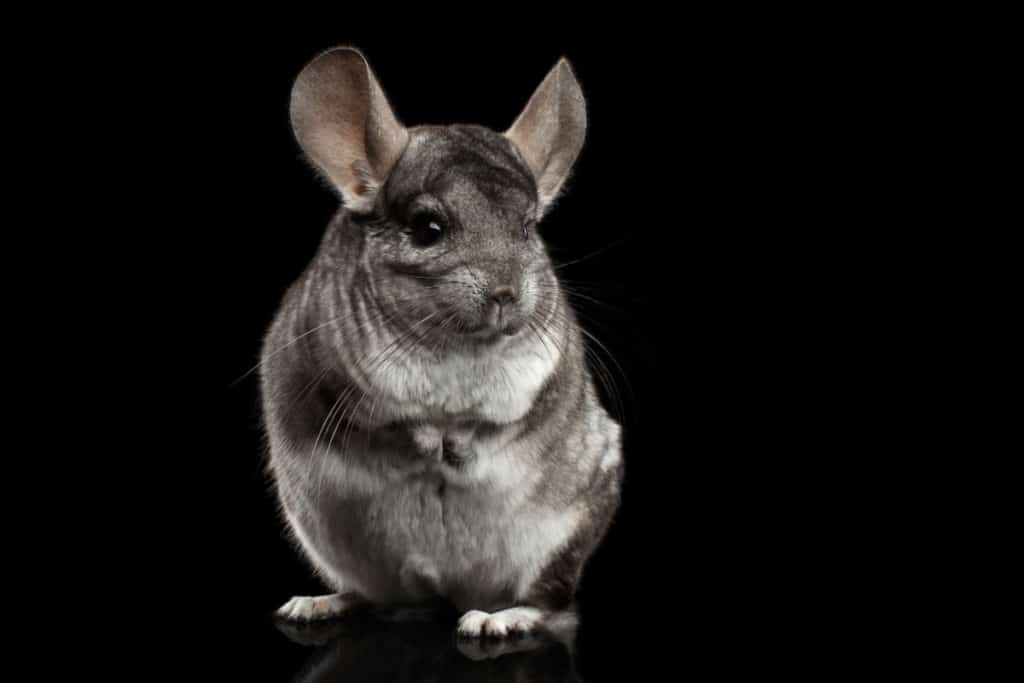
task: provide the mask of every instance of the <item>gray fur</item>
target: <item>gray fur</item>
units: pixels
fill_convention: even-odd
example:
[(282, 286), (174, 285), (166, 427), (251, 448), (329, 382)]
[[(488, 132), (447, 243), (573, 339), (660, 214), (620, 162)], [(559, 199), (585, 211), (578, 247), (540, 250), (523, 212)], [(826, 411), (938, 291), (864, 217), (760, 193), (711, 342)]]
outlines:
[[(286, 521), (305, 555), (325, 581), (348, 600), (394, 606), (443, 599), (463, 611), (537, 607), (544, 616), (570, 607), (582, 566), (604, 534), (618, 505), (622, 473), (620, 430), (601, 405), (585, 360), (579, 325), (560, 288), (536, 224), (578, 154), (586, 121), (581, 96), (570, 95), (570, 108), (547, 100), (580, 90), (564, 59), (552, 70), (508, 136), (471, 125), (401, 127), (360, 54), (343, 47), (319, 56), (297, 81), (301, 100), (338, 102), (376, 92), (372, 103), (335, 133), (334, 149), (346, 149), (348, 169), (369, 170), (380, 186), (355, 198), (359, 212), (342, 208), (329, 225), (314, 260), (287, 292), (265, 339), (261, 367), (264, 419), (270, 447), (270, 467)], [(361, 140), (344, 140), (373, 117), (391, 127), (387, 140), (406, 140), (396, 161), (381, 163)], [(340, 125), (337, 111), (307, 108), (297, 139), (322, 170), (324, 132), (311, 138), (302, 131)], [(438, 244), (415, 246), (409, 223), (423, 210), (443, 221), (447, 229)], [(344, 165), (325, 170), (351, 205)], [(321, 82), (339, 69), (323, 69), (324, 60), (343, 67), (347, 84)], [(499, 307), (491, 297), (502, 288), (515, 299)], [(542, 119), (545, 111), (562, 111), (555, 122)], [(497, 629), (501, 624), (475, 619), (480, 628)], [(543, 197), (537, 181), (545, 181), (549, 197)], [(361, 63), (366, 77), (350, 74)]]

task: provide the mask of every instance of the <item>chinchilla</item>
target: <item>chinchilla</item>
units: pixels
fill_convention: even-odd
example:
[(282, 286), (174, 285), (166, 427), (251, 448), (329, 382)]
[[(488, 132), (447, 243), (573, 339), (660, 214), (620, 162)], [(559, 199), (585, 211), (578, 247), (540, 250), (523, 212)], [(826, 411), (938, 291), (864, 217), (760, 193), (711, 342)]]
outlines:
[(290, 599), (277, 613), (287, 620), (325, 619), (367, 604), (391, 610), (437, 602), (460, 610), (458, 635), (469, 638), (546, 630), (573, 619), (574, 593), (584, 564), (604, 535), (619, 504), (623, 468), (620, 427), (602, 406), (584, 355), (583, 337), (540, 235), (538, 225), (562, 187), (583, 144), (586, 122), (584, 96), (565, 58), (549, 72), (511, 127), (502, 134), (477, 125), (403, 127), (360, 51), (343, 46), (320, 54), (299, 74), (291, 93), (290, 114), (295, 136), (307, 156), (341, 196), (343, 204), (329, 224), (313, 260), (287, 292), (265, 338), (260, 364), (263, 414), (269, 445), (269, 466), (285, 520), (299, 548), (334, 594)]

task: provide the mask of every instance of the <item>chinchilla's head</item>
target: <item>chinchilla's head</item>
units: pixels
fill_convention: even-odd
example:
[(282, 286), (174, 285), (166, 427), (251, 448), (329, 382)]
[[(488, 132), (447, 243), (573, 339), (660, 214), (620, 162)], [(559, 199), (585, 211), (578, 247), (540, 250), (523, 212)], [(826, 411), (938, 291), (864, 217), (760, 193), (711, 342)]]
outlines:
[(339, 238), (360, 241), (359, 269), (363, 269), (384, 314), (411, 327), (432, 321), (422, 329), (475, 343), (488, 343), (521, 333), (555, 306), (557, 283), (537, 225), (563, 185), (582, 146), (587, 121), (582, 93), (567, 61), (561, 59), (547, 75), (512, 126), (502, 134), (476, 125), (404, 127), (393, 113), (378, 82), (360, 52), (350, 48), (336, 48), (317, 56), (300, 74), (291, 93), (291, 118), (296, 137), (309, 158), (339, 192), (349, 214), (349, 220), (335, 221), (330, 229), (347, 232)]

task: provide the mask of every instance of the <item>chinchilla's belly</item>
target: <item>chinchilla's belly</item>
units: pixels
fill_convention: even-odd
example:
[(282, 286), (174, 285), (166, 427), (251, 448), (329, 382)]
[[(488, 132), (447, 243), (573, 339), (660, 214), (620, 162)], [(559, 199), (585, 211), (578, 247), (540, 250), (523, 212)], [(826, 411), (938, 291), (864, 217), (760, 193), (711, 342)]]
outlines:
[(329, 482), (316, 497), (308, 497), (304, 541), (337, 576), (339, 584), (353, 588), (372, 601), (381, 604), (405, 604), (444, 598), (460, 609), (494, 609), (510, 604), (525, 593), (553, 553), (568, 541), (581, 519), (576, 508), (555, 509), (532, 501), (527, 494), (530, 482), (515, 479), (509, 466), (493, 458), (485, 465), (469, 464), (457, 469), (441, 464), (414, 467), (406, 472), (384, 476), (336, 464)]
[(327, 514), (331, 541), (345, 558), (344, 574), (352, 579), (371, 600), (384, 603), (418, 601), (441, 595), (456, 603), (488, 604), (493, 601), (510, 601), (524, 570), (508, 540), (515, 525), (498, 509), (489, 510), (470, 493), (455, 491), (439, 475), (420, 475), (399, 486), (388, 487), (378, 496), (337, 502), (323, 513)]

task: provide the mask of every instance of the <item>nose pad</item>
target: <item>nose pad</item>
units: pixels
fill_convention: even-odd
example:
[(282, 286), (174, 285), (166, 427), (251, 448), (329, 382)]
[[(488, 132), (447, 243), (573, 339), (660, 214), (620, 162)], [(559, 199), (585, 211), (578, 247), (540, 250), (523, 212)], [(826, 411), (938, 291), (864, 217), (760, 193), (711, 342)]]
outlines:
[(517, 295), (514, 289), (509, 286), (499, 286), (491, 291), (490, 298), (500, 306), (504, 306), (513, 303), (517, 300)]

